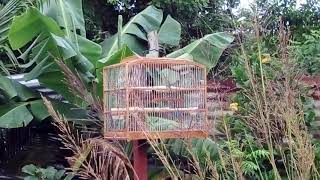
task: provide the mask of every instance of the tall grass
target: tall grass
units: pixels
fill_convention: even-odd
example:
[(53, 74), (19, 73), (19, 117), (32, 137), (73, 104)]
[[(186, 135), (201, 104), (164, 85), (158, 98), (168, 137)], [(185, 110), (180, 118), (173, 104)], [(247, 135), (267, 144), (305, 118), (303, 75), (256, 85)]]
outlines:
[[(234, 55), (238, 61), (238, 66), (245, 80), (238, 82), (241, 89), (234, 100), (240, 105), (239, 109), (230, 116), (222, 117), (219, 125), (225, 135), (223, 139), (215, 139), (214, 134), (203, 140), (199, 139), (178, 139), (174, 140), (154, 139), (147, 139), (153, 152), (161, 162), (166, 172), (163, 177), (170, 177), (174, 179), (246, 179), (254, 178), (259, 179), (316, 179), (320, 177), (315, 164), (315, 150), (307, 125), (306, 127), (302, 97), (306, 97), (303, 86), (299, 83), (302, 72), (297, 65), (293, 50), (290, 45), (290, 33), (286, 31), (283, 22), (279, 21), (279, 35), (276, 50), (266, 49), (260, 24), (257, 15), (253, 20), (253, 37), (243, 39), (244, 35), (239, 34), (237, 42), (239, 49), (238, 54)], [(119, 144), (110, 142), (97, 138), (83, 139), (81, 135), (74, 133), (72, 127), (59, 115), (55, 112), (50, 103), (44, 99), (51, 115), (55, 120), (55, 125), (61, 131), (60, 136), (66, 148), (72, 151), (74, 155), (69, 158), (71, 171), (85, 179), (128, 179), (136, 174), (127, 155)], [(73, 91), (91, 106), (92, 110), (97, 113), (98, 119), (103, 120), (102, 106), (98, 98), (89, 92), (81, 80), (61, 61), (56, 61), (64, 73), (67, 81)]]
[[(186, 149), (188, 161), (192, 170), (188, 172), (181, 172), (182, 166), (175, 161), (176, 157), (168, 152), (171, 147), (169, 141), (162, 140), (158, 141), (148, 140), (152, 147), (167, 170), (169, 175), (174, 179), (181, 179), (186, 174), (192, 174), (192, 179), (245, 179), (249, 178), (266, 179), (317, 179), (320, 177), (315, 164), (315, 148), (312, 142), (311, 135), (306, 124), (305, 119), (302, 98), (306, 96), (304, 88), (301, 84), (302, 70), (298, 68), (294, 51), (290, 45), (290, 32), (286, 31), (282, 20), (279, 21), (279, 31), (278, 44), (275, 50), (270, 50), (270, 54), (266, 55), (260, 26), (257, 17), (254, 17), (253, 24), (254, 33), (253, 42), (249, 45), (239, 37), (239, 58), (243, 72), (247, 80), (245, 84), (241, 85), (241, 89), (237, 94), (236, 100), (239, 100), (240, 110), (230, 117), (224, 117), (220, 124), (225, 134), (225, 138), (219, 142), (218, 155), (219, 159), (212, 159), (204, 149), (200, 154), (194, 145), (190, 145), (189, 140), (183, 140), (184, 144), (181, 148)], [(244, 125), (241, 133), (235, 133), (233, 129), (234, 124), (230, 123), (230, 118), (239, 123)]]
[(88, 116), (88, 122), (92, 122), (93, 125), (89, 128), (85, 126), (76, 126), (55, 111), (50, 101), (43, 97), (44, 102), (47, 108), (49, 113), (54, 120), (53, 124), (59, 131), (59, 136), (65, 149), (69, 150), (72, 155), (67, 157), (70, 167), (68, 168), (69, 172), (69, 176), (77, 176), (83, 179), (112, 180), (121, 180), (130, 179), (130, 177), (137, 177), (129, 158), (119, 141), (110, 141), (103, 139), (103, 136), (101, 128), (101, 124), (104, 119), (102, 104), (97, 96), (87, 89), (86, 85), (82, 81), (79, 75), (71, 70), (62, 60), (56, 60), (57, 65), (60, 67), (65, 77), (65, 83), (69, 85), (69, 90), (89, 105), (91, 111), (94, 115)]

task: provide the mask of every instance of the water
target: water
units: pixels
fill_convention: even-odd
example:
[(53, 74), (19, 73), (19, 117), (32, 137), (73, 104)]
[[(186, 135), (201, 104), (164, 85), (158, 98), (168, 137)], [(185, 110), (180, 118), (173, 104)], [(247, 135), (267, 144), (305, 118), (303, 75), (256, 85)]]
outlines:
[[(57, 134), (51, 125), (46, 125), (41, 127), (35, 128), (30, 128), (27, 133), (15, 132), (17, 134), (14, 134), (15, 138), (10, 137), (9, 139), (7, 136), (7, 142), (12, 146), (8, 148), (2, 148), (2, 151), (5, 150), (5, 153), (1, 153), (0, 159), (0, 179), (20, 179), (25, 175), (20, 171), (24, 165), (33, 164), (42, 167), (53, 166), (59, 169), (67, 165), (64, 155), (67, 153), (61, 149), (62, 144), (57, 139)], [(5, 158), (3, 154), (7, 154)], [(1, 152), (1, 146), (0, 151)]]

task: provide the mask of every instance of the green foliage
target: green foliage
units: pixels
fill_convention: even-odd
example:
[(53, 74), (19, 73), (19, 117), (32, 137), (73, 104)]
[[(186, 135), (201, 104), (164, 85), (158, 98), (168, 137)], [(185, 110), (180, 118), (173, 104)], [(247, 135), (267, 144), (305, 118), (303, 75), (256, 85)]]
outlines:
[(238, 0), (226, 0), (228, 1), (220, 0), (200, 0), (196, 1), (188, 0), (181, 1), (169, 0), (151, 0), (154, 5), (163, 9), (165, 13), (170, 14), (174, 18), (180, 22), (182, 26), (182, 34), (181, 45), (184, 46), (192, 42), (193, 40), (201, 38), (206, 34), (210, 34), (215, 32), (224, 31), (233, 28), (233, 23), (231, 9), (236, 8), (240, 1)]
[(316, 114), (314, 106), (314, 99), (311, 97), (301, 96), (300, 98), (302, 102), (303, 106), (304, 118), (306, 125), (311, 129), (316, 128), (316, 125), (315, 127), (314, 123), (316, 119)]
[[(41, 83), (63, 95), (67, 100), (80, 106), (85, 106), (85, 103), (71, 93), (63, 81), (64, 77), (59, 69), (55, 64), (54, 59), (62, 59), (66, 61), (70, 68), (78, 72), (86, 83), (90, 83), (93, 78), (94, 65), (99, 58), (101, 53), (101, 46), (75, 33), (78, 29), (70, 29), (70, 20), (66, 19), (64, 22), (59, 19), (59, 25), (53, 18), (56, 16), (49, 17), (45, 16), (35, 8), (30, 8), (23, 14), (15, 18), (10, 29), (9, 38), (11, 45), (16, 48), (21, 48), (26, 44), (32, 42), (31, 46), (26, 50), (23, 54), (29, 62), (29, 66), (37, 64), (26, 76), (27, 80), (38, 78)], [(72, 10), (75, 8), (67, 8), (69, 4), (63, 4), (63, 2), (54, 1), (47, 4), (47, 6), (60, 7), (58, 10), (63, 12)], [(22, 21), (29, 21), (38, 25), (38, 27), (44, 27), (34, 31), (35, 25), (31, 25), (28, 23), (19, 23)], [(65, 27), (64, 34), (60, 28), (60, 26)], [(79, 19), (79, 17), (75, 15), (75, 19)], [(54, 3), (61, 3), (58, 6)], [(76, 26), (72, 26), (73, 28), (77, 28)], [(77, 13), (77, 11), (71, 13)]]
[(18, 63), (17, 59), (7, 43), (8, 36), (8, 32), (14, 16), (20, 14), (25, 7), (29, 6), (31, 1), (12, 0), (5, 2), (5, 4), (4, 5), (0, 4), (0, 56), (4, 55), (8, 58), (2, 58), (0, 62), (0, 72), (5, 72), (3, 73), (9, 74), (9, 70), (13, 70), (19, 63)]
[[(14, 128), (25, 127), (35, 119), (35, 122), (39, 122), (49, 117), (46, 107), (44, 105), (39, 93), (34, 91), (27, 87), (19, 83), (4, 76), (0, 76), (0, 128)], [(53, 101), (52, 104), (60, 114), (64, 116), (70, 120), (73, 120), (78, 123), (80, 119), (86, 118), (87, 112), (83, 109), (78, 108), (72, 104), (55, 101)]]
[(22, 168), (22, 172), (23, 172), (29, 175), (24, 178), (26, 180), (66, 180), (69, 178), (65, 177), (66, 171), (64, 170), (58, 170), (51, 166), (50, 166), (46, 168), (41, 168), (36, 166), (32, 164), (28, 165), (26, 165)]
[[(0, 75), (0, 127), (5, 128), (15, 128), (27, 126), (34, 118), (33, 114), (40, 114), (43, 109), (34, 109), (34, 113), (30, 107), (32, 103), (34, 105), (40, 103), (37, 99), (41, 96), (24, 86), (17, 82), (6, 77)], [(40, 120), (45, 119), (39, 116)]]
[(41, 9), (42, 14), (49, 17), (53, 18), (64, 30), (66, 34), (66, 36), (70, 38), (75, 35), (75, 33), (71, 31), (77, 30), (77, 34), (81, 35), (82, 37), (86, 37), (85, 23), (82, 6), (83, 2), (82, 0), (64, 1), (66, 0), (48, 0), (48, 3), (45, 3), (43, 7)]
[[(141, 40), (147, 41), (147, 33), (153, 31), (158, 31), (161, 43), (174, 46), (178, 44), (181, 30), (180, 24), (169, 15), (162, 21), (163, 12), (152, 5), (131, 19), (121, 30), (121, 43), (116, 42), (119, 40), (118, 35), (113, 36), (105, 41), (104, 53), (105, 58), (98, 60), (101, 55), (101, 46), (89, 40), (84, 37), (84, 28), (82, 11), (79, 10), (81, 1), (70, 3), (59, 1), (49, 1), (44, 3), (40, 11), (36, 7), (29, 8), (19, 16), (14, 17), (9, 33), (9, 42), (13, 49), (22, 49), (28, 46), (26, 50), (20, 56), (23, 60), (27, 62), (23, 67), (33, 69), (24, 76), (26, 80), (37, 78), (42, 85), (54, 90), (64, 96), (69, 102), (81, 107), (88, 106), (80, 98), (71, 93), (68, 86), (64, 81), (64, 76), (53, 60), (56, 59), (63, 59), (69, 67), (80, 75), (81, 79), (89, 86), (94, 77), (95, 72), (98, 82), (98, 89), (101, 95), (102, 80), (101, 71), (102, 67), (116, 63), (128, 56), (147, 50), (146, 44), (140, 44)], [(210, 60), (202, 55), (201, 63), (213, 66), (223, 51), (231, 42), (233, 38), (222, 33), (214, 35), (209, 35), (187, 47), (188, 52), (191, 56), (200, 57), (201, 53), (202, 44), (207, 44), (216, 54)], [(14, 105), (12, 110), (18, 110), (23, 113), (26, 118), (22, 125), (26, 125), (33, 119), (33, 115), (27, 116), (28, 111), (23, 107), (27, 106), (34, 110), (43, 105), (39, 100), (39, 104), (24, 104)], [(43, 111), (34, 113), (35, 117), (43, 119), (48, 116), (42, 108), (38, 108)], [(61, 13), (62, 17), (57, 15), (57, 11)], [(123, 44), (123, 48), (119, 49), (119, 45)], [(136, 47), (142, 47), (138, 51)], [(84, 115), (87, 113), (76, 113)], [(131, 45), (133, 51), (129, 49)], [(78, 30), (81, 33), (77, 34)]]
[(242, 164), (241, 168), (243, 169), (243, 173), (246, 175), (250, 175), (254, 174), (255, 171), (258, 171), (259, 167), (257, 164), (251, 161), (243, 161)]
[[(103, 50), (102, 55), (103, 59), (99, 60), (101, 64), (104, 63), (116, 52), (121, 48), (124, 44), (128, 46), (131, 50), (140, 55), (144, 55), (148, 49), (147, 45), (147, 35), (152, 31), (157, 31), (159, 34), (159, 42), (165, 45), (175, 46), (179, 43), (181, 31), (181, 27), (179, 23), (168, 15), (162, 25), (163, 18), (163, 14), (162, 10), (158, 9), (153, 6), (149, 6), (131, 19), (122, 29), (121, 31), (107, 39), (102, 43)], [(122, 42), (118, 43), (119, 38), (116, 36), (120, 36), (121, 41)]]
[(233, 42), (234, 38), (230, 35), (226, 33), (214, 33), (204, 36), (203, 38), (199, 39), (188, 45), (183, 48), (173, 52), (167, 55), (167, 57), (174, 58), (185, 58), (193, 60), (197, 62), (206, 66), (208, 70), (209, 70), (216, 66), (220, 57), (221, 56), (223, 51)]
[(311, 30), (318, 29), (319, 27), (319, 21), (320, 5), (318, 0), (308, 0), (302, 3), (300, 8), (296, 8), (297, 0), (283, 0), (279, 1), (269, 0), (257, 0), (258, 10), (261, 14), (262, 26), (264, 29), (268, 30), (267, 39), (271, 38), (272, 36), (276, 36), (278, 32), (279, 23), (279, 18), (280, 16), (286, 25), (290, 30), (290, 32), (294, 39), (300, 41), (303, 33), (307, 33)]
[[(309, 63), (313, 63), (317, 61), (312, 62), (313, 55), (310, 50), (317, 46), (317, 32), (313, 31), (312, 37), (307, 37), (308, 41), (304, 41), (290, 46), (285, 25), (280, 22), (280, 33), (275, 29), (265, 32), (266, 29), (260, 29), (260, 24), (253, 24), (252, 29), (259, 32), (241, 34), (243, 39), (239, 39), (239, 41), (244, 41), (238, 54), (233, 56), (232, 74), (235, 79), (240, 90), (232, 100), (239, 104), (239, 108), (232, 117), (227, 117), (224, 123), (230, 128), (228, 132), (231, 143), (227, 144), (225, 149), (229, 150), (229, 154), (234, 156), (236, 161), (241, 164), (243, 174), (250, 179), (255, 178), (264, 179), (280, 177), (284, 174), (289, 178), (294, 177), (301, 172), (284, 172), (289, 168), (296, 170), (300, 168), (299, 165), (293, 165), (297, 158), (310, 158), (312, 164), (313, 158), (313, 148), (307, 149), (312, 146), (311, 139), (305, 138), (302, 143), (300, 138), (305, 136), (309, 137), (309, 133), (316, 115), (312, 106), (312, 101), (307, 97), (306, 90), (308, 90), (299, 83), (299, 78), (303, 70), (298, 67), (311, 67)], [(296, 155), (303, 149), (310, 152), (310, 154)], [(286, 100), (287, 93), (290, 93), (290, 101)], [(247, 143), (249, 134), (251, 137), (251, 143)], [(272, 21), (272, 23), (279, 25), (278, 21)], [(304, 174), (312, 175), (313, 172), (308, 172)], [(305, 55), (308, 59), (303, 63)], [(288, 137), (293, 138), (286, 143)], [(302, 147), (294, 147), (301, 143)], [(268, 167), (272, 167), (271, 171)], [(304, 51), (307, 53), (300, 53)]]
[(306, 33), (302, 34), (301, 40), (297, 42), (295, 42), (294, 47), (298, 61), (300, 68), (304, 70), (306, 73), (311, 74), (320, 74), (320, 30), (311, 30), (310, 33)]
[(160, 7), (165, 7), (169, 5), (176, 6), (176, 7), (185, 8), (185, 10), (193, 11), (198, 10), (199, 10), (203, 9), (209, 5), (210, 0), (197, 0), (199, 1), (189, 0), (180, 1), (170, 0), (152, 0), (152, 3), (157, 6)]
[(2, 45), (7, 39), (7, 37), (10, 25), (13, 18), (16, 15), (22, 10), (24, 6), (28, 4), (28, 2), (17, 0), (9, 0), (4, 6), (0, 6), (0, 22), (1, 26), (0, 27), (1, 31), (0, 36), (0, 44)]
[[(53, 33), (58, 35), (62, 35), (63, 34), (58, 25), (53, 19), (46, 16), (43, 16), (37, 9), (33, 8), (29, 8), (26, 12), (21, 15), (14, 18), (8, 35), (9, 42), (11, 46), (14, 50), (16, 50), (24, 46), (36, 37), (41, 33), (44, 32), (44, 33), (48, 32)], [(24, 22), (29, 22), (27, 23)]]
[(264, 149), (258, 149), (246, 155), (246, 159), (252, 160), (259, 159), (266, 159), (268, 158), (270, 154), (269, 151), (268, 151)]
[[(102, 43), (102, 47), (86, 38), (82, 12), (78, 1), (71, 2), (57, 1), (49, 1), (48, 3), (44, 3), (42, 8), (30, 8), (19, 16), (15, 17), (11, 26), (9, 34), (9, 41), (13, 49), (21, 49), (23, 52), (20, 57), (26, 62), (25, 67), (31, 71), (27, 73), (26, 79), (30, 79), (37, 78), (43, 86), (54, 90), (64, 96), (71, 104), (53, 103), (55, 109), (69, 120), (80, 120), (81, 118), (88, 119), (86, 110), (87, 104), (71, 93), (68, 86), (64, 81), (65, 77), (54, 61), (56, 59), (63, 60), (73, 72), (78, 73), (87, 86), (90, 87), (92, 81), (98, 81), (98, 87), (101, 91), (102, 83), (101, 69), (105, 66), (118, 63), (126, 57), (136, 54), (144, 55), (146, 50), (148, 50), (147, 41), (147, 34), (152, 31), (158, 31), (160, 44), (166, 46), (174, 47), (179, 44), (181, 31), (181, 24), (169, 15), (163, 17), (164, 13), (160, 9), (150, 6), (130, 20), (123, 28), (119, 28), (119, 32)], [(169, 55), (171, 58), (189, 58), (205, 65), (210, 69), (215, 66), (222, 53), (233, 40), (232, 36), (225, 33), (213, 33), (205, 36), (182, 49)], [(205, 167), (209, 160), (218, 160), (217, 145), (212, 139), (206, 139), (191, 139), (191, 146), (185, 144), (178, 139), (167, 142), (167, 146), (170, 147), (170, 152), (179, 156), (191, 156), (187, 148), (191, 147), (191, 153), (194, 153), (201, 162), (201, 167)], [(37, 97), (37, 103), (28, 102), (22, 105), (25, 108), (14, 108), (21, 111), (15, 111), (14, 115), (2, 116), (6, 119), (5, 124), (9, 124), (13, 122), (12, 118), (18, 119), (24, 117), (22, 124), (26, 125), (34, 119), (46, 119), (49, 115), (43, 107), (42, 101)], [(36, 167), (28, 167), (33, 169), (27, 172), (32, 176), (41, 177), (47, 177), (47, 174), (57, 173), (52, 168), (36, 170)], [(152, 118), (150, 123), (153, 123), (169, 129), (174, 127), (175, 125), (172, 121), (165, 119)], [(21, 105), (16, 101), (14, 105)], [(13, 117), (8, 120), (8, 116)], [(202, 51), (205, 48), (206, 52)]]
[[(239, 141), (240, 140), (229, 139), (231, 140), (222, 141), (219, 146), (222, 150), (228, 153), (231, 157), (230, 156), (229, 158), (233, 158), (235, 162), (235, 160), (239, 160), (241, 168), (241, 171), (246, 177), (251, 178), (261, 178), (261, 172), (267, 170), (264, 166), (264, 161), (269, 159), (270, 155), (269, 151), (263, 148), (259, 147), (256, 146), (254, 137), (248, 134), (245, 134), (243, 138)], [(222, 159), (219, 159), (219, 161), (232, 162), (232, 160), (227, 158), (229, 157), (222, 153)], [(230, 170), (227, 166), (227, 171), (231, 171), (226, 174), (228, 174), (232, 176), (230, 177), (236, 176), (232, 170), (232, 166)], [(224, 169), (221, 167), (216, 168), (218, 169), (219, 173), (224, 174)]]

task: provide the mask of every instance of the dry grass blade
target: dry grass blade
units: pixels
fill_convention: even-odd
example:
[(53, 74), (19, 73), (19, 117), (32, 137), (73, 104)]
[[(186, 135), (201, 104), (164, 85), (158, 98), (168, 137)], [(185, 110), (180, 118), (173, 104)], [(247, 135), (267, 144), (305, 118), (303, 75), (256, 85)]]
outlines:
[(65, 76), (66, 83), (72, 92), (74, 92), (78, 97), (82, 99), (90, 105), (92, 106), (92, 110), (98, 113), (100, 118), (102, 119), (103, 115), (103, 111), (102, 104), (98, 98), (90, 93), (78, 74), (74, 73), (62, 60), (56, 60), (57, 65), (59, 66)]
[(127, 156), (118, 148), (117, 148), (112, 144), (102, 139), (90, 139), (83, 143), (87, 144), (91, 144), (92, 148), (86, 159), (82, 164), (80, 168), (79, 175), (84, 179), (90, 179), (92, 178), (100, 180), (126, 180), (130, 179), (129, 173), (127, 169), (131, 170), (135, 174), (134, 170)]
[(116, 146), (115, 144), (107, 141), (103, 139), (95, 138), (91, 138), (84, 141), (80, 134), (75, 134), (73, 130), (65, 119), (55, 111), (50, 101), (43, 97), (44, 103), (47, 108), (49, 113), (53, 118), (55, 120), (53, 124), (58, 128), (60, 132), (59, 136), (64, 146), (64, 148), (70, 150), (73, 154), (73, 156), (67, 158), (71, 168), (69, 168), (73, 173), (78, 175), (84, 179), (111, 180), (126, 180), (130, 178), (129, 174), (128, 169), (133, 172), (136, 177), (136, 174), (128, 158), (121, 148)]

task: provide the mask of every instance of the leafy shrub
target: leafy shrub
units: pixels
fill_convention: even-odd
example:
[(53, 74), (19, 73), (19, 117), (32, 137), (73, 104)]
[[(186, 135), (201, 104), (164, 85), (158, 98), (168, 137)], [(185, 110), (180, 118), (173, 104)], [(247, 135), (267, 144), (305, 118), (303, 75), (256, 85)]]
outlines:
[(320, 74), (320, 30), (311, 30), (310, 33), (305, 33), (301, 36), (303, 37), (301, 41), (297, 42), (296, 41), (294, 47), (296, 50), (296, 54), (300, 68), (304, 69), (307, 73), (312, 74)]
[(41, 168), (36, 166), (32, 164), (28, 165), (26, 165), (22, 168), (22, 172), (23, 172), (29, 175), (23, 179), (28, 180), (63, 180), (61, 179), (67, 180), (72, 178), (69, 178), (65, 177), (66, 171), (64, 170), (58, 170), (51, 166), (50, 166), (46, 168)]

